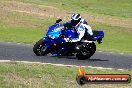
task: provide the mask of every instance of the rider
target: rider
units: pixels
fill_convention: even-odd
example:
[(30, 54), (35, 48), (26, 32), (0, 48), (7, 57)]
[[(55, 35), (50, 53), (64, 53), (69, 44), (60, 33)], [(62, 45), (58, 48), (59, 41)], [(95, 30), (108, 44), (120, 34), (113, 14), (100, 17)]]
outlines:
[[(92, 29), (85, 20), (86, 19), (83, 19), (81, 15), (76, 13), (74, 13), (73, 15), (72, 13), (71, 20), (68, 22), (66, 22), (62, 25), (64, 25), (64, 28), (72, 28), (76, 30), (74, 31), (76, 31), (78, 36), (76, 37), (78, 38), (64, 38), (65, 42), (76, 42), (80, 41), (88, 36), (88, 33), (92, 39), (95, 40), (96, 40), (94, 36), (93, 38), (93, 34)], [(63, 20), (59, 19), (55, 22), (58, 23)]]

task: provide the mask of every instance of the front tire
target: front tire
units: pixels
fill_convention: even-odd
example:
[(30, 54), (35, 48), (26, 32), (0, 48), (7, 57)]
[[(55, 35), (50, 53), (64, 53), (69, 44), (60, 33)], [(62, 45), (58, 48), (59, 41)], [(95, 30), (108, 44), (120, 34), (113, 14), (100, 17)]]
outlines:
[(42, 40), (44, 39), (40, 39), (34, 46), (33, 48), (33, 52), (37, 55), (35, 56), (43, 56), (41, 55), (45, 56), (47, 53), (46, 54), (45, 49), (46, 43)]
[(96, 50), (96, 46), (94, 42), (92, 43), (86, 44), (84, 48), (83, 46), (78, 52), (76, 55), (76, 56), (78, 59), (79, 60), (83, 60), (88, 59), (94, 54)]

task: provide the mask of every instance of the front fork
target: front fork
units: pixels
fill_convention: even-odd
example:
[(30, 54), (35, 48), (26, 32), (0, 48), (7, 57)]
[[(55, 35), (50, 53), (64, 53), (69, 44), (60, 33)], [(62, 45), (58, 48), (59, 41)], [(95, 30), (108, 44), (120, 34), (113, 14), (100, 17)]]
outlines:
[(45, 52), (50, 53), (52, 53), (51, 48), (52, 44), (53, 44), (50, 38), (46, 37), (43, 37), (43, 40), (46, 44), (45, 48)]
[(60, 43), (60, 41), (57, 41), (60, 39), (51, 39), (47, 37), (43, 37), (43, 41), (47, 42), (46, 43), (46, 47), (45, 45), (46, 52), (47, 51), (52, 54), (59, 54), (59, 50), (61, 49), (60, 46), (61, 48)]

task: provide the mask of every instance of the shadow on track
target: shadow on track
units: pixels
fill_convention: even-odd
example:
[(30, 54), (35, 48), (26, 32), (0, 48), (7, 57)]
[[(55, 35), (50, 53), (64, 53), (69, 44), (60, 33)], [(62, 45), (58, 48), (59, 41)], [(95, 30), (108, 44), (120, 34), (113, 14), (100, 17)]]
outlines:
[[(55, 57), (63, 59), (65, 59), (63, 58), (76, 60), (80, 61), (80, 60), (79, 60), (75, 57), (71, 56), (52, 56), (50, 57)], [(97, 59), (95, 59), (91, 58), (93, 59), (89, 58), (91, 59), (86, 59), (87, 62), (88, 61), (109, 61), (109, 60)], [(81, 60), (82, 61), (86, 61), (85, 60)]]

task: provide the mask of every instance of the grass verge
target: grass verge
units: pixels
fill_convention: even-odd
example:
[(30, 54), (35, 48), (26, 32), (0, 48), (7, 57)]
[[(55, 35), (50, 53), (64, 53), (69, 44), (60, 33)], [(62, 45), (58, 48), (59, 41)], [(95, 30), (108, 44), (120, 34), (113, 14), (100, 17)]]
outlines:
[(131, 2), (132, 4), (132, 0), (119, 0), (121, 1), (115, 0), (100, 0), (102, 1), (96, 0), (81, 0), (81, 3), (80, 0), (69, 0), (71, 1), (63, 0), (56, 0), (58, 1), (52, 0), (19, 0), (19, 1), (28, 3), (32, 3), (40, 5), (40, 4), (43, 5), (49, 5), (57, 7), (63, 9), (61, 10), (65, 10), (72, 11), (82, 13), (88, 13), (96, 15), (107, 15), (119, 17), (128, 18), (132, 18), (132, 10), (131, 12), (132, 7)]
[[(80, 88), (80, 87), (76, 82), (76, 76), (78, 68), (76, 67), (64, 67), (49, 65), (32, 64), (28, 64), (13, 62), (10, 62), (6, 63), (0, 63), (0, 87), (3, 88), (38, 88)], [(103, 69), (103, 70), (89, 68), (87, 67), (85, 68), (88, 74), (128, 74), (132, 75), (132, 71), (124, 70), (123, 71), (117, 70), (107, 70)], [(130, 88), (132, 85), (132, 83), (128, 84), (97, 84), (99, 85), (91, 84), (82, 86), (82, 88)]]

